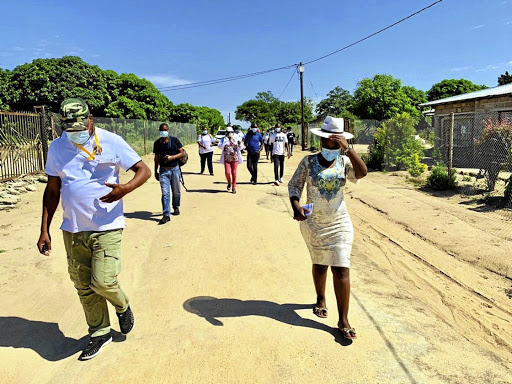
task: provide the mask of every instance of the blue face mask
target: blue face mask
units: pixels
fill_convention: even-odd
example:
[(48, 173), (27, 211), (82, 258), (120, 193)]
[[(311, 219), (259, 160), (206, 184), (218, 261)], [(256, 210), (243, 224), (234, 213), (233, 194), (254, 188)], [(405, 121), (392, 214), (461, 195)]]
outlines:
[(277, 128), (276, 127), (275, 132), (279, 133), (281, 130), (281, 128)]
[(89, 130), (84, 130), (86, 131), (70, 132), (66, 132), (66, 134), (69, 140), (77, 144), (81, 145), (85, 143), (89, 140), (90, 134), (89, 135)]
[(208, 133), (207, 130), (203, 130), (202, 133), (204, 135), (206, 135)]
[(159, 134), (161, 138), (163, 138), (168, 137), (169, 133), (168, 131), (159, 131)]
[(255, 133), (257, 132), (257, 128), (251, 128), (252, 132)]
[(322, 147), (321, 152), (321, 153), (325, 160), (330, 161), (332, 161), (336, 159), (340, 152), (340, 150), (338, 149), (329, 149)]

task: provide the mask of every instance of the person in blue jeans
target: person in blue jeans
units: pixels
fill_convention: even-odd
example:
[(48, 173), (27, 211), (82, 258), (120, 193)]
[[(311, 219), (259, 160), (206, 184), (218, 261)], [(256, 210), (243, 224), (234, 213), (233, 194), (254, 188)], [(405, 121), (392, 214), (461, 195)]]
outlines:
[(155, 177), (160, 183), (162, 194), (161, 200), (163, 209), (163, 216), (158, 224), (164, 224), (170, 221), (170, 217), (171, 191), (172, 197), (173, 215), (180, 215), (180, 179), (181, 173), (177, 160), (185, 155), (181, 143), (178, 138), (169, 136), (169, 129), (168, 124), (162, 123), (159, 128), (160, 138), (154, 142), (153, 148), (155, 169)]
[(261, 152), (263, 148), (263, 136), (258, 131), (258, 127), (256, 123), (252, 123), (251, 127), (246, 136), (245, 137), (245, 146), (248, 150), (247, 157), (247, 167), (251, 175), (251, 179), (250, 182), (255, 185), (257, 184), (257, 168)]

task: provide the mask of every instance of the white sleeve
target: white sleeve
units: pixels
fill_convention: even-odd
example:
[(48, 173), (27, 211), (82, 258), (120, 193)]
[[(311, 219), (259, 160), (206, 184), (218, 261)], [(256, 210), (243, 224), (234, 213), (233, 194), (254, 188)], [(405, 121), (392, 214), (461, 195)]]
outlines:
[(57, 145), (57, 140), (60, 140), (59, 138), (51, 143), (48, 152), (47, 157), (47, 161), (45, 167), (45, 173), (49, 176), (58, 176), (59, 168), (57, 164), (55, 156), (58, 151), (56, 148)]
[(134, 165), (142, 160), (141, 158), (129, 144), (124, 141), (121, 137), (117, 136), (116, 139), (116, 147), (115, 149), (116, 157), (120, 159), (120, 165), (125, 171), (130, 169)]

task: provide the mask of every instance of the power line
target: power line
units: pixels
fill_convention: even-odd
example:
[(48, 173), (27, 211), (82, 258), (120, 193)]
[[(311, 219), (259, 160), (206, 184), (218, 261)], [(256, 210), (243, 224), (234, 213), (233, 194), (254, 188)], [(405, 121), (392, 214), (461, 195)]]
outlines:
[[(297, 64), (292, 64), (286, 66), (245, 74), (216, 79), (197, 82), (186, 84), (156, 88), (162, 91), (170, 91), (187, 89), (223, 83), (261, 75), (291, 68), (297, 66)], [(344, 47), (312, 60), (304, 63), (304, 65), (310, 64), (316, 62), (352, 47), (373, 37), (415, 16), (440, 3), (445, 0), (437, 0), (429, 5), (385, 27), (371, 34)]]
[(353, 46), (371, 38), (399, 24), (419, 14), (443, 1), (444, 0), (439, 0), (407, 16), (388, 26), (381, 29), (376, 32), (369, 35), (363, 38), (344, 47), (337, 50), (315, 59), (304, 63), (305, 64), (310, 64), (318, 61), (347, 49)]
[(226, 82), (233, 81), (245, 78), (257, 76), (269, 73), (287, 69), (297, 66), (295, 64), (285, 66), (246, 74), (228, 77), (216, 79), (197, 82), (186, 84), (164, 87), (158, 88), (159, 90), (164, 91), (192, 88), (200, 86), (212, 85)]
[(285, 87), (279, 96), (278, 99), (281, 99), (281, 97), (284, 93), (288, 87), (295, 74), (297, 73), (297, 68), (294, 68), (294, 69), (290, 78)]
[(318, 96), (311, 80), (308, 74), (306, 73), (308, 72), (305, 72), (307, 77), (308, 77), (308, 79), (315, 95), (318, 99)]

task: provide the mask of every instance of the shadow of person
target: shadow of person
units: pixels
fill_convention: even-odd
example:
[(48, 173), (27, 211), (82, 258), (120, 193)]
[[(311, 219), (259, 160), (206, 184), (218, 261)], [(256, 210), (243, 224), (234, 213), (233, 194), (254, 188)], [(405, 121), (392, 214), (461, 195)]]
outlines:
[(223, 190), (207, 189), (191, 189), (187, 191), (191, 193), (204, 193), (213, 194), (220, 193), (224, 193), (227, 191)]
[(151, 212), (147, 211), (136, 211), (134, 212), (124, 213), (124, 217), (131, 219), (138, 219), (142, 220), (155, 221), (157, 222), (161, 219), (157, 218), (161, 216), (161, 214), (155, 214)]
[(16, 317), (0, 317), (0, 347), (26, 348), (31, 349), (38, 353), (41, 357), (49, 361), (57, 361), (69, 357), (82, 350), (86, 345), (89, 338), (87, 335), (78, 340), (64, 336), (57, 323), (34, 321)]
[(330, 334), (334, 337), (336, 342), (344, 346), (350, 345), (353, 342), (344, 338), (337, 328), (333, 328), (313, 320), (303, 318), (296, 313), (296, 310), (313, 308), (311, 304), (279, 304), (274, 302), (259, 300), (249, 300), (245, 301), (237, 299), (223, 298), (219, 299), (214, 297), (202, 296), (189, 299), (183, 303), (184, 309), (203, 318), (211, 324), (215, 326), (223, 326), (223, 323), (218, 318), (228, 317), (259, 316), (270, 318), (280, 322), (294, 326), (310, 328), (321, 330)]

